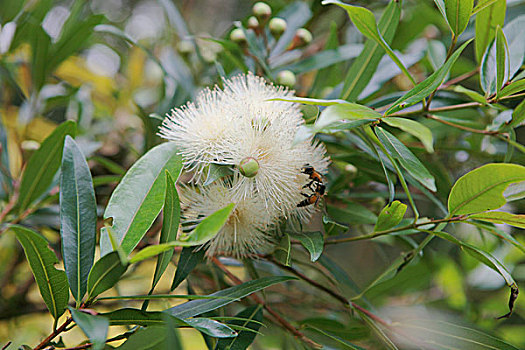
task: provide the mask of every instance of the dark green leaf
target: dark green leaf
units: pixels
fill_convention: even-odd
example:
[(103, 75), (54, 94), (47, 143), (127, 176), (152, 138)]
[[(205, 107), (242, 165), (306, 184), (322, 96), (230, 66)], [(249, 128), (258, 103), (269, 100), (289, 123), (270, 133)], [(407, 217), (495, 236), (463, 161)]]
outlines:
[(101, 350), (104, 348), (107, 337), (107, 335), (109, 324), (109, 320), (103, 316), (93, 315), (86, 313), (80, 311), (69, 307), (73, 319), (77, 325), (81, 328), (84, 333), (90, 340), (92, 344), (91, 349), (96, 350)]
[(414, 154), (400, 141), (387, 131), (377, 126), (375, 129), (378, 138), (385, 147), (390, 155), (399, 162), (402, 167), (419, 182), (430, 190), (432, 191), (436, 191), (435, 181), (433, 176), (430, 173)]
[[(261, 306), (250, 306), (239, 313), (234, 317), (246, 319), (247, 320), (233, 320), (227, 323), (230, 325), (235, 325), (245, 327), (254, 331), (243, 330), (238, 333), (238, 336), (232, 339), (220, 339), (217, 343), (216, 350), (246, 350), (256, 337), (256, 332), (260, 329), (263, 318), (263, 314)], [(254, 323), (250, 320), (256, 321)]]
[(496, 37), (495, 41), (496, 49), (496, 83), (497, 93), (502, 88), (504, 83), (508, 80), (508, 73), (509, 69), (508, 62), (508, 51), (507, 42), (504, 33), (499, 25), (496, 29)]
[[(166, 171), (166, 192), (163, 213), (163, 223), (159, 243), (164, 243), (176, 240), (176, 238), (179, 226), (180, 216), (180, 205), (177, 191), (172, 177), (168, 171)], [(158, 282), (172, 258), (173, 254), (173, 249), (161, 254), (158, 258), (153, 280), (152, 285), (152, 290)]]
[(81, 301), (86, 291), (87, 278), (93, 264), (96, 239), (96, 222), (97, 218), (95, 197), (90, 170), (84, 156), (71, 136), (66, 136), (61, 167), (60, 186), (60, 213), (62, 246), (65, 270), (68, 278), (71, 291), (77, 302)]
[[(178, 179), (182, 163), (181, 156), (177, 154), (177, 150), (174, 144), (167, 142), (152, 149), (142, 157), (131, 167), (113, 193), (109, 201), (104, 214), (104, 219), (113, 218), (113, 224), (112, 228), (116, 239), (126, 254), (129, 254), (142, 238), (158, 215), (163, 204), (166, 183), (164, 177), (166, 169)], [(104, 255), (111, 251), (112, 249), (107, 233), (101, 235), (101, 254)]]
[(419, 102), (436, 90), (443, 82), (449, 71), (465, 48), (471, 41), (470, 39), (454, 52), (451, 56), (439, 69), (400, 98), (384, 113), (388, 115), (407, 107), (411, 106)]
[(290, 236), (286, 234), (281, 237), (280, 243), (275, 246), (275, 250), (273, 253), (274, 256), (277, 261), (286, 266), (290, 266), (291, 262), (291, 250), (292, 246), (291, 245)]
[(472, 12), (474, 0), (444, 0), (445, 4), (445, 11), (448, 22), (453, 33), (457, 38), (466, 28), (468, 23)]
[(152, 326), (145, 328), (141, 328), (136, 332), (131, 335), (126, 342), (119, 346), (117, 349), (122, 350), (155, 350), (164, 349), (167, 335), (165, 326)]
[(525, 180), (525, 167), (514, 164), (487, 164), (468, 173), (457, 180), (451, 190), (448, 201), (448, 209), (451, 215), (471, 214), (501, 208), (507, 201), (503, 195), (503, 193), (510, 184)]
[(300, 241), (303, 246), (307, 249), (310, 254), (311, 261), (314, 262), (320, 257), (323, 251), (324, 245), (324, 241), (323, 234), (317, 230), (312, 232), (294, 232), (288, 233), (291, 237)]
[[(355, 59), (347, 73), (342, 91), (341, 98), (352, 102), (356, 101), (359, 95), (366, 87), (376, 70), (384, 52), (380, 45), (374, 40), (369, 39), (366, 42), (363, 49), (357, 58)], [(401, 12), (401, 3), (397, 1), (391, 1), (383, 13), (378, 24), (378, 28), (386, 43), (390, 44), (392, 40), (398, 24)]]
[(127, 269), (127, 265), (122, 264), (118, 252), (114, 251), (104, 256), (94, 264), (89, 274), (87, 286), (88, 300), (91, 300), (103, 292), (112, 287), (116, 284)]
[(18, 200), (18, 207), (20, 211), (24, 210), (47, 190), (51, 184), (55, 174), (59, 168), (61, 163), (64, 142), (66, 135), (74, 136), (76, 132), (76, 124), (72, 121), (66, 121), (57, 127), (44, 141), (36, 152), (30, 158), (23, 174), (20, 187), (20, 192)]
[(189, 247), (184, 247), (180, 255), (175, 274), (170, 290), (172, 291), (177, 288), (180, 284), (198, 264), (202, 262), (204, 258), (205, 250), (201, 248)]
[(41, 294), (52, 316), (57, 319), (63, 314), (67, 305), (69, 298), (69, 288), (66, 274), (63, 270), (58, 270), (53, 266), (58, 263), (58, 259), (48, 246), (48, 242), (39, 234), (22, 226), (14, 225), (10, 227), (15, 233), (23, 248)]
[(379, 216), (376, 224), (373, 231), (382, 231), (387, 230), (394, 227), (400, 223), (403, 218), (408, 206), (396, 200), (385, 207), (381, 212)]
[(48, 62), (50, 54), (51, 39), (44, 29), (40, 25), (32, 24), (32, 32), (30, 36), (32, 49), (31, 72), (34, 87), (38, 92), (45, 83), (49, 70)]
[(286, 276), (273, 276), (271, 277), (266, 277), (251, 281), (213, 293), (209, 296), (216, 296), (227, 297), (224, 299), (210, 299), (194, 300), (171, 308), (164, 311), (171, 315), (180, 318), (187, 318), (192, 317), (214, 310), (262, 289), (266, 288), (274, 284), (296, 279), (297, 278)]
[[(484, 53), (489, 44), (494, 40), (495, 34), (495, 29), (498, 25), (503, 27), (505, 16), (506, 4), (506, 0), (495, 0), (493, 3), (479, 11), (476, 16), (476, 22), (475, 29), (476, 33), (475, 38), (475, 47), (477, 62), (481, 62)], [(476, 7), (478, 9), (479, 2)]]

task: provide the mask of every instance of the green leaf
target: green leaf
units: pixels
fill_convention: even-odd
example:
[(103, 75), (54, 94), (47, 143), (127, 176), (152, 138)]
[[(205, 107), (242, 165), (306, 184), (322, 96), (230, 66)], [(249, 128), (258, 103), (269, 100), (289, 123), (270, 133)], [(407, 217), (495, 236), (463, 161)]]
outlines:
[(23, 247), (26, 256), (43, 299), (52, 316), (57, 320), (64, 312), (69, 299), (69, 288), (67, 278), (65, 271), (58, 270), (53, 266), (59, 262), (55, 254), (48, 246), (48, 242), (39, 234), (27, 228), (18, 225), (9, 226), (14, 231), (17, 238)]
[(81, 301), (86, 291), (87, 279), (94, 260), (96, 237), (96, 224), (97, 216), (95, 195), (90, 170), (85, 158), (75, 141), (68, 135), (65, 139), (60, 178), (60, 230), (65, 269), (68, 279), (71, 291), (77, 302)]
[(498, 318), (506, 318), (510, 316), (513, 310), (514, 304), (519, 292), (517, 283), (514, 280), (504, 265), (489, 253), (468, 243), (463, 242), (446, 232), (437, 232), (422, 230), (429, 233), (433, 233), (441, 238), (445, 239), (461, 247), (464, 251), (477, 260), (500, 274), (503, 278), (508, 286), (510, 287), (511, 291), (509, 302), (509, 312)]
[(96, 350), (100, 350), (104, 349), (109, 325), (109, 320), (105, 317), (96, 315), (92, 315), (69, 307), (72, 317), (76, 324), (81, 328), (84, 333), (90, 340), (92, 344), (91, 349)]
[(293, 232), (287, 233), (293, 238), (299, 240), (305, 249), (307, 249), (310, 254), (311, 261), (314, 262), (320, 257), (323, 251), (324, 247), (324, 238), (322, 233), (318, 231), (311, 232)]
[(173, 281), (170, 290), (172, 291), (176, 289), (180, 284), (198, 264), (202, 262), (204, 259), (205, 250), (202, 248), (184, 247), (180, 255)]
[[(142, 238), (158, 215), (163, 205), (166, 183), (164, 177), (166, 169), (177, 178), (181, 171), (182, 161), (181, 156), (177, 154), (177, 149), (173, 143), (168, 142), (155, 147), (149, 151), (130, 168), (111, 196), (104, 214), (104, 219), (114, 218), (112, 229), (118, 242), (126, 254), (129, 254)], [(109, 253), (112, 249), (107, 234), (102, 234), (101, 239), (101, 256)]]
[(237, 333), (228, 326), (216, 321), (206, 318), (180, 319), (164, 312), (149, 312), (131, 308), (124, 308), (112, 312), (101, 314), (103, 316), (109, 319), (110, 325), (128, 325), (153, 326), (159, 325), (165, 323), (165, 318), (167, 315), (176, 327), (192, 327), (212, 337), (225, 338), (234, 337)]
[(510, 123), (508, 125), (509, 128), (514, 128), (521, 125), (521, 124), (525, 119), (525, 100), (523, 100), (514, 110), (512, 114), (512, 119)]
[(414, 80), (406, 68), (393, 51), (380, 33), (376, 23), (375, 18), (372, 12), (365, 8), (351, 5), (343, 3), (338, 0), (323, 0), (322, 5), (330, 4), (334, 4), (339, 6), (346, 10), (351, 20), (360, 32), (366, 37), (377, 42), (394, 62), (415, 86), (415, 82)]
[[(163, 223), (159, 243), (164, 243), (176, 240), (180, 219), (180, 206), (178, 194), (172, 177), (168, 171), (166, 171), (166, 190), (165, 201), (163, 211)], [(152, 285), (152, 289), (155, 287), (170, 262), (173, 255), (173, 249), (161, 254), (158, 258), (153, 280)]]
[(408, 206), (396, 200), (384, 207), (378, 217), (377, 223), (374, 228), (374, 232), (387, 230), (394, 227), (400, 223), (403, 218), (405, 214)]
[(523, 28), (525, 24), (525, 15), (521, 15), (512, 20), (508, 24), (503, 27), (503, 31), (507, 40), (508, 45), (510, 66), (509, 71), (509, 78), (512, 78), (522, 65), (525, 57), (525, 40), (523, 40)]
[[(483, 222), (473, 221), (465, 221), (465, 222), (478, 228), (488, 232), (502, 240), (503, 240), (513, 245), (524, 253), (525, 253), (525, 246), (516, 240), (511, 234), (506, 232), (503, 230), (497, 228), (492, 224)], [(478, 220), (483, 220), (482, 218)]]
[(225, 207), (218, 210), (204, 219), (188, 234), (181, 235), (177, 241), (172, 243), (176, 246), (192, 246), (201, 245), (207, 242), (220, 232), (221, 229), (227, 221), (235, 207), (235, 203), (230, 203)]
[(300, 74), (329, 67), (338, 63), (347, 61), (357, 56), (362, 49), (362, 46), (357, 44), (348, 44), (333, 49), (325, 50), (298, 61), (292, 64), (281, 67), (278, 69), (285, 70), (283, 69), (289, 70), (296, 74)]
[(508, 85), (507, 85), (499, 92), (498, 96), (499, 98), (511, 95), (522, 91), (525, 90), (525, 79), (521, 79), (521, 80), (514, 81)]
[(273, 253), (273, 254), (276, 260), (286, 266), (291, 266), (291, 251), (292, 247), (291, 245), (290, 236), (286, 234), (281, 237), (280, 243), (275, 246), (275, 249)]
[(29, 37), (31, 40), (32, 53), (31, 64), (31, 72), (32, 82), (36, 91), (39, 91), (45, 83), (47, 76), (50, 71), (48, 65), (50, 54), (49, 52), (51, 47), (51, 38), (43, 28), (35, 23), (36, 24), (31, 24), (31, 34)]
[(445, 11), (448, 22), (453, 33), (457, 38), (465, 30), (469, 21), (473, 8), (474, 0), (445, 0)]
[(363, 105), (346, 102), (342, 103), (336, 104), (329, 106), (322, 111), (314, 126), (315, 130), (321, 130), (336, 122), (344, 120), (351, 120), (372, 119), (382, 117), (379, 113)]
[[(479, 11), (476, 17), (475, 34), (475, 49), (477, 62), (481, 62), (484, 53), (489, 44), (494, 40), (495, 34), (495, 28), (498, 26), (503, 26), (506, 8), (506, 0), (495, 0), (489, 5), (480, 10)], [(479, 7), (481, 1), (479, 1), (474, 10), (475, 12)]]
[(127, 269), (127, 265), (122, 264), (118, 252), (114, 251), (104, 256), (96, 262), (89, 273), (87, 286), (88, 300), (91, 300), (103, 292), (112, 287), (116, 284)]
[(504, 83), (508, 80), (509, 62), (509, 58), (507, 41), (503, 32), (499, 25), (496, 29), (496, 37), (495, 41), (496, 49), (496, 83), (497, 93), (502, 88)]
[(245, 330), (241, 330), (235, 338), (231, 339), (220, 339), (217, 343), (216, 350), (245, 350), (254, 340), (257, 334), (256, 332), (260, 329), (263, 318), (262, 306), (251, 306), (238, 313), (235, 317), (244, 319), (246, 320), (233, 320), (227, 323), (233, 326), (241, 326), (253, 331)]
[(141, 328), (136, 332), (131, 335), (123, 344), (116, 348), (120, 350), (154, 350), (165, 349), (166, 345), (165, 344), (167, 335), (165, 326), (151, 326), (146, 328)]
[(74, 136), (76, 132), (76, 124), (72, 121), (66, 121), (57, 127), (43, 142), (38, 150), (31, 156), (25, 169), (22, 177), (17, 207), (21, 211), (25, 210), (28, 206), (43, 194), (50, 186), (56, 173), (60, 166), (61, 162), (64, 142), (66, 135)]
[(385, 116), (393, 113), (405, 108), (413, 105), (419, 102), (436, 90), (443, 82), (449, 71), (465, 48), (472, 40), (468, 40), (459, 48), (454, 52), (451, 56), (439, 69), (400, 98), (394, 102), (394, 104), (385, 112)]
[(448, 201), (448, 208), (450, 215), (457, 215), (477, 213), (501, 208), (507, 201), (503, 195), (503, 193), (510, 184), (525, 180), (525, 167), (514, 164), (487, 164), (468, 173), (457, 180), (451, 190)]
[(402, 167), (419, 182), (430, 190), (436, 192), (435, 179), (414, 154), (400, 141), (387, 131), (379, 127), (375, 127), (376, 134), (381, 143), (384, 145), (390, 155), (399, 162)]
[[(341, 98), (352, 102), (356, 101), (359, 95), (366, 87), (375, 72), (384, 53), (384, 51), (378, 43), (374, 40), (369, 39), (366, 42), (363, 49), (357, 58), (355, 59), (347, 73), (342, 91)], [(397, 1), (391, 1), (383, 13), (378, 24), (378, 28), (386, 43), (390, 44), (398, 25), (401, 12), (401, 3)]]
[(428, 153), (434, 153), (433, 144), (433, 138), (431, 130), (429, 128), (418, 122), (410, 119), (394, 117), (390, 117), (384, 118), (381, 121), (389, 125), (400, 129), (412, 135), (420, 140), (423, 144)]
[(477, 92), (463, 87), (464, 86), (456, 85), (453, 89), (454, 92), (461, 93), (466, 95), (472, 99), (473, 101), (478, 102), (485, 105), (488, 105), (486, 98), (482, 95)]
[(275, 284), (296, 279), (295, 277), (285, 276), (270, 276), (251, 281), (213, 293), (209, 296), (225, 297), (225, 299), (209, 299), (193, 300), (166, 310), (167, 313), (178, 318), (187, 318), (196, 316), (216, 309), (229, 304), (234, 301), (242, 298), (255, 292)]
[(506, 213), (508, 212), (491, 211), (493, 212), (488, 212), (471, 215), (470, 214), (469, 218), (486, 221), (498, 224), (507, 224), (516, 227), (520, 228), (525, 229), (525, 215)]
[(517, 348), (487, 333), (485, 330), (481, 331), (463, 326), (463, 325), (452, 323), (437, 319), (407, 318), (396, 322), (391, 328), (395, 332), (399, 332), (399, 334), (410, 334), (410, 343), (416, 343), (422, 348), (445, 349), (486, 349), (509, 350), (518, 350)]

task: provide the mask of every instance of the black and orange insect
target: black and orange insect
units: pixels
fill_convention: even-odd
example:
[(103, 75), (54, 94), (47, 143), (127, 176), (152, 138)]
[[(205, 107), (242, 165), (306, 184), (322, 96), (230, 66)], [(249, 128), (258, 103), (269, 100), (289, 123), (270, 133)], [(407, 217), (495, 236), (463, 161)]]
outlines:
[(301, 188), (308, 188), (314, 193), (310, 194), (301, 193), (306, 199), (298, 203), (297, 207), (302, 207), (314, 204), (315, 206), (325, 193), (326, 188), (323, 183), (323, 179), (321, 174), (316, 171), (311, 165), (307, 164), (301, 169), (301, 173), (308, 175), (311, 181)]
[[(302, 193), (300, 194), (306, 197), (307, 198), (297, 204), (297, 207), (304, 207), (310, 205), (316, 205), (325, 193), (325, 185), (317, 182), (316, 187), (312, 194), (308, 195), (309, 194)], [(307, 187), (311, 188), (310, 186)]]

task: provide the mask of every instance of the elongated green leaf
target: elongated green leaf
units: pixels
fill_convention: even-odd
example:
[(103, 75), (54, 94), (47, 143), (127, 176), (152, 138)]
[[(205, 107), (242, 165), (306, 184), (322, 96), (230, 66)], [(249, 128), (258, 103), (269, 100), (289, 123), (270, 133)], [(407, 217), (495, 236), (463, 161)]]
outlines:
[(520, 15), (511, 21), (503, 27), (503, 31), (507, 40), (509, 51), (509, 59), (510, 63), (509, 74), (509, 78), (512, 78), (522, 65), (525, 57), (525, 40), (523, 40), (523, 28), (525, 24), (525, 15)]
[[(488, 232), (501, 239), (513, 245), (524, 253), (525, 253), (525, 246), (515, 239), (511, 234), (504, 231), (496, 227), (487, 220), (489, 222), (485, 223), (474, 221), (466, 221), (466, 223), (470, 224), (478, 228)], [(483, 218), (475, 220), (484, 220)]]
[(220, 339), (217, 343), (216, 350), (246, 350), (255, 338), (263, 320), (262, 306), (251, 306), (238, 313), (235, 317), (244, 319), (246, 320), (233, 320), (228, 322), (229, 325), (241, 326), (250, 330), (243, 330), (238, 333), (238, 336), (232, 339)]
[(192, 327), (212, 337), (225, 338), (233, 337), (238, 334), (228, 326), (216, 321), (206, 318), (195, 318), (183, 320), (163, 312), (149, 312), (131, 308), (124, 308), (112, 312), (100, 314), (108, 319), (111, 325), (130, 325), (151, 326), (160, 325), (165, 323), (165, 316), (168, 316), (176, 327)]
[[(476, 33), (475, 38), (475, 49), (477, 61), (480, 62), (485, 51), (488, 46), (493, 40), (495, 36), (495, 29), (498, 25), (503, 26), (506, 8), (506, 0), (496, 0), (478, 12), (476, 16), (476, 22), (475, 29)], [(479, 2), (476, 8), (478, 8)]]
[[(521, 124), (525, 119), (525, 100), (523, 100), (514, 110), (512, 114), (512, 118), (511, 122), (507, 125), (510, 128), (514, 128), (521, 125)], [(523, 145), (519, 144), (517, 145), (521, 146)]]
[[(362, 51), (352, 64), (346, 76), (341, 96), (341, 98), (352, 102), (356, 101), (359, 95), (365, 88), (371, 79), (378, 66), (381, 59), (385, 52), (375, 40), (368, 39), (366, 42)], [(378, 28), (386, 43), (390, 44), (398, 25), (401, 12), (401, 3), (397, 1), (391, 1), (383, 13), (378, 24)]]
[(343, 3), (338, 0), (323, 0), (322, 5), (330, 4), (334, 4), (339, 6), (346, 10), (351, 20), (360, 32), (369, 39), (373, 40), (381, 46), (387, 54), (415, 86), (415, 82), (414, 80), (406, 68), (396, 55), (392, 50), (379, 31), (373, 13), (365, 8), (351, 5)]
[(63, 270), (58, 270), (53, 266), (58, 263), (58, 259), (48, 246), (48, 242), (39, 234), (22, 226), (14, 225), (10, 227), (14, 232), (16, 236), (23, 248), (28, 261), (43, 299), (52, 316), (57, 319), (63, 314), (67, 305), (69, 298), (69, 288), (66, 274)]
[(379, 215), (377, 222), (374, 228), (374, 231), (380, 231), (387, 230), (399, 224), (403, 218), (408, 206), (396, 200), (385, 207), (383, 209)]
[(36, 152), (31, 156), (25, 169), (22, 177), (17, 207), (20, 211), (24, 210), (47, 190), (51, 184), (56, 172), (60, 168), (64, 142), (66, 135), (74, 136), (76, 132), (76, 124), (72, 121), (66, 121), (57, 127), (44, 141)]
[(499, 25), (496, 29), (496, 37), (495, 41), (496, 49), (496, 83), (497, 93), (502, 88), (504, 83), (509, 79), (508, 75), (509, 69), (509, 57), (507, 41), (503, 32)]
[(428, 153), (434, 153), (433, 144), (433, 138), (431, 130), (429, 128), (418, 122), (407, 118), (387, 117), (389, 118), (383, 118), (381, 121), (391, 126), (398, 128), (412, 135), (420, 140), (423, 144)]
[(487, 164), (468, 173), (457, 180), (451, 190), (448, 201), (448, 208), (450, 215), (458, 215), (476, 213), (501, 208), (507, 201), (503, 195), (503, 193), (510, 184), (525, 180), (525, 167), (514, 164)]
[(324, 245), (324, 238), (322, 233), (318, 231), (314, 231), (312, 232), (296, 232), (288, 233), (291, 237), (291, 238), (299, 240), (302, 245), (307, 249), (310, 254), (311, 261), (314, 262), (320, 257), (323, 251)]
[(381, 143), (384, 145), (390, 155), (399, 162), (402, 167), (419, 182), (430, 190), (436, 192), (435, 179), (419, 160), (404, 144), (387, 131), (379, 127), (375, 127), (376, 134)]
[(105, 346), (109, 324), (109, 320), (105, 317), (101, 316), (88, 314), (75, 309), (69, 307), (73, 319), (77, 325), (81, 328), (84, 333), (90, 340), (92, 344), (91, 349), (96, 350), (102, 350)]
[(491, 211), (493, 212), (488, 212), (471, 215), (470, 214), (469, 218), (473, 218), (479, 220), (486, 221), (499, 224), (503, 224), (503, 223), (520, 228), (525, 229), (525, 215), (513, 214), (505, 212), (495, 211)]
[[(166, 170), (166, 192), (163, 213), (163, 224), (159, 241), (159, 243), (164, 243), (176, 240), (179, 225), (180, 217), (180, 205), (178, 195), (172, 176)], [(173, 249), (172, 249), (159, 255), (152, 284), (152, 288), (154, 288), (171, 260), (173, 253)]]
[(276, 260), (282, 264), (286, 266), (291, 266), (291, 250), (292, 248), (291, 243), (290, 236), (285, 234), (281, 238), (280, 242), (275, 247), (273, 254)]
[(213, 293), (209, 296), (220, 296), (229, 298), (227, 299), (211, 299), (193, 300), (166, 310), (164, 311), (171, 315), (180, 318), (187, 318), (196, 316), (216, 309), (226, 305), (234, 301), (232, 299), (240, 299), (255, 292), (268, 287), (274, 284), (296, 279), (296, 278), (288, 276), (270, 276), (251, 281)]
[(464, 94), (471, 98), (473, 101), (478, 102), (482, 104), (487, 105), (487, 101), (485, 97), (477, 92), (463, 87), (464, 86), (456, 85), (458, 86), (454, 86), (453, 90), (456, 92)]
[(32, 24), (31, 27), (31, 34), (29, 37), (31, 40), (32, 51), (31, 68), (31, 73), (32, 81), (36, 91), (39, 91), (45, 83), (47, 77), (50, 71), (48, 64), (49, 58), (50, 57), (51, 39), (45, 30), (40, 25)]
[(451, 56), (439, 69), (400, 98), (385, 112), (385, 116), (413, 105), (419, 102), (428, 96), (440, 86), (453, 65), (465, 48), (471, 41), (470, 39), (454, 52)]
[(84, 156), (73, 139), (68, 135), (65, 140), (61, 169), (60, 184), (60, 213), (62, 246), (65, 269), (72, 293), (77, 302), (81, 301), (86, 291), (87, 278), (93, 264), (96, 240), (96, 222), (97, 218), (95, 197), (90, 170)]
[(329, 106), (322, 111), (314, 126), (315, 130), (320, 130), (324, 128), (333, 123), (344, 120), (357, 120), (378, 118), (382, 116), (377, 112), (363, 105), (352, 103), (346, 102), (344, 103), (336, 104)]
[(116, 348), (120, 350), (153, 350), (166, 349), (166, 339), (167, 335), (165, 326), (164, 325), (160, 326), (152, 326), (145, 328), (141, 328), (136, 332), (131, 335), (123, 344)]
[(202, 262), (204, 259), (205, 250), (201, 248), (189, 247), (184, 247), (180, 255), (173, 281), (170, 290), (172, 291), (176, 289), (180, 284), (198, 264)]
[[(166, 183), (164, 178), (166, 169), (178, 179), (181, 169), (182, 161), (174, 144), (168, 142), (155, 147), (142, 157), (131, 167), (113, 193), (109, 201), (104, 214), (104, 219), (113, 218), (113, 224), (112, 229), (118, 242), (126, 254), (129, 254), (142, 238), (158, 215), (163, 204)], [(101, 254), (105, 255), (112, 250), (107, 234), (102, 234), (101, 239)]]
[(127, 265), (122, 264), (122, 262), (119, 256), (118, 252), (114, 251), (104, 256), (94, 264), (89, 274), (87, 286), (88, 300), (91, 300), (103, 292), (112, 287), (116, 284), (127, 269)]
[(201, 221), (190, 233), (180, 236), (178, 240), (172, 243), (177, 246), (194, 246), (201, 245), (207, 242), (217, 234), (227, 221), (230, 215), (233, 211), (235, 207), (235, 203), (231, 203), (219, 210), (218, 210)]
[(460, 324), (452, 323), (437, 319), (427, 319), (415, 318), (402, 320), (391, 327), (394, 332), (400, 330), (399, 334), (410, 334), (411, 344), (417, 343), (422, 348), (445, 349), (486, 349), (509, 350), (517, 350), (519, 349), (491, 335), (486, 332), (466, 327)]
[(521, 79), (513, 82), (503, 88), (498, 95), (500, 98), (503, 97), (511, 95), (522, 91), (525, 90), (525, 79)]
[(474, 0), (444, 0), (445, 4), (445, 10), (448, 22), (455, 36), (458, 37), (466, 28), (470, 18), (473, 8)]

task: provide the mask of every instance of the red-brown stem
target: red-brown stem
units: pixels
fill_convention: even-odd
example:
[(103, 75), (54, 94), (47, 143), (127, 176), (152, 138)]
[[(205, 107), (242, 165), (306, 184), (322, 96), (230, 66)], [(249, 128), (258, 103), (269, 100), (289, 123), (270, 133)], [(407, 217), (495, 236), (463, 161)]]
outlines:
[[(251, 294), (249, 297), (257, 303), (263, 306), (266, 311), (274, 317), (276, 321), (293, 334), (304, 342), (317, 349), (323, 348), (322, 346), (307, 337), (301, 332), (287, 321), (283, 318), (275, 311), (264, 302), (259, 296), (255, 294)], [(243, 282), (229, 271), (224, 264), (222, 264), (217, 258), (213, 257), (211, 259), (213, 263), (227, 275), (230, 279), (234, 283), (238, 285), (242, 284)]]
[(47, 346), (50, 341), (51, 341), (57, 336), (64, 331), (69, 324), (73, 321), (72, 317), (68, 317), (64, 323), (59, 327), (55, 330), (46, 338), (32, 350), (40, 350)]
[(471, 71), (463, 74), (446, 82), (441, 85), (438, 89), (439, 90), (445, 89), (452, 85), (456, 84), (471, 77), (477, 73), (479, 72), (479, 67)]

